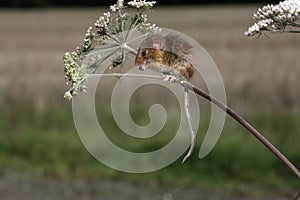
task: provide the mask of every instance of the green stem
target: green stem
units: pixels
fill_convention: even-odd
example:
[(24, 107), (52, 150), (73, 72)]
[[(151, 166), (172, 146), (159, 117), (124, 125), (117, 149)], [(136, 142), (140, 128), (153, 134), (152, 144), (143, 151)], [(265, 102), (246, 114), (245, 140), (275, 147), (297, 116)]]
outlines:
[(296, 27), (300, 27), (300, 24), (294, 22), (290, 22), (286, 24), (292, 26)]
[(255, 137), (266, 147), (290, 169), (294, 174), (300, 181), (300, 173), (299, 171), (285, 156), (274, 146), (260, 133), (252, 126), (245, 120), (233, 110), (223, 103), (203, 90), (187, 82), (191, 87), (194, 92), (199, 95), (211, 102), (220, 108), (224, 111), (241, 125), (245, 128)]

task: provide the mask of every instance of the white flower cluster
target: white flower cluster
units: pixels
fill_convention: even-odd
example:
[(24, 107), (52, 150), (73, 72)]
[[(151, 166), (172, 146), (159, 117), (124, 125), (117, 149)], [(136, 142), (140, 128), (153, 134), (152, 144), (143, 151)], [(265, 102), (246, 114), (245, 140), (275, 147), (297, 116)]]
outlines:
[(98, 17), (100, 18), (95, 22), (95, 27), (98, 28), (107, 28), (107, 27), (110, 22), (111, 15), (110, 12), (103, 13), (103, 16)]
[(128, 5), (137, 9), (144, 8), (149, 8), (153, 7), (156, 3), (156, 1), (152, 1), (148, 2), (145, 0), (135, 0), (128, 2)]
[(75, 53), (77, 52), (72, 52), (71, 54), (67, 52), (66, 54), (65, 52), (63, 59), (65, 67), (64, 70), (65, 74), (65, 78), (68, 85), (69, 81), (72, 85), (72, 88), (69, 90), (64, 94), (64, 98), (68, 99), (69, 100), (80, 91), (84, 91), (86, 87), (83, 82), (85, 80), (84, 77), (85, 73), (84, 69), (79, 66), (76, 62), (77, 59), (79, 59), (77, 54)]
[(280, 4), (273, 5), (269, 5), (262, 7), (264, 8), (259, 8), (257, 12), (253, 14), (253, 18), (257, 21), (253, 26), (249, 27), (249, 28), (245, 33), (246, 36), (252, 36), (257, 34), (261, 34), (262, 31), (267, 31), (275, 33), (278, 32), (283, 32), (287, 26), (293, 26), (296, 21), (298, 20), (298, 16), (300, 13), (300, 1), (298, 0), (285, 0), (285, 1), (278, 3)]
[(149, 33), (156, 33), (161, 31), (161, 29), (160, 28), (155, 25), (157, 24), (146, 23), (142, 23), (138, 26), (138, 30), (142, 33), (144, 34)]
[(118, 0), (116, 4), (110, 6), (110, 10), (113, 12), (115, 12), (120, 10), (124, 8), (124, 0)]
[(87, 30), (86, 35), (85, 33), (85, 37), (87, 37), (91, 35), (92, 33), (92, 31), (93, 27), (91, 25)]
[(276, 28), (274, 24), (274, 21), (271, 19), (264, 19), (260, 21), (259, 21), (252, 26), (248, 28), (248, 29), (245, 33), (246, 36), (251, 36), (257, 34), (259, 34), (261, 31), (266, 30), (264, 31), (270, 30), (268, 31), (275, 30)]
[(88, 50), (91, 46), (94, 38), (95, 36), (95, 35), (92, 30), (93, 30), (93, 27), (90, 26), (87, 31), (85, 35), (84, 42), (84, 50)]
[(145, 24), (148, 20), (147, 15), (143, 14), (142, 13), (140, 21), (144, 22)]

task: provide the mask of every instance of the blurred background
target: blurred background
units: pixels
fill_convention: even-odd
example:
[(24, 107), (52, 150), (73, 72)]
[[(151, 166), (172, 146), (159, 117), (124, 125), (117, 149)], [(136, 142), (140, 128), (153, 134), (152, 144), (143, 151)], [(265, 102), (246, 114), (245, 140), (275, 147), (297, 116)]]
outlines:
[[(62, 98), (66, 87), (64, 80), (62, 56), (65, 51), (72, 51), (82, 42), (86, 29), (115, 1), (90, 1), (1, 0), (0, 5), (0, 165), (0, 199), (161, 199), (165, 200), (178, 199), (291, 199), (299, 188), (299, 180), (275, 157), (251, 135), (232, 119), (227, 118), (222, 135), (216, 146), (208, 156), (201, 160), (196, 157), (209, 121), (209, 104), (200, 98), (201, 118), (197, 148), (192, 157), (185, 164), (181, 164), (182, 158), (164, 169), (146, 174), (129, 174), (116, 171), (104, 166), (89, 154), (80, 141), (74, 126), (71, 103)], [(278, 148), (299, 168), (300, 164), (299, 142), (300, 138), (300, 91), (298, 87), (300, 83), (300, 65), (298, 61), (300, 46), (300, 34), (282, 34), (248, 38), (243, 33), (253, 22), (252, 15), (260, 6), (274, 1), (250, 1), (242, 2), (235, 0), (221, 1), (165, 1), (160, 1), (149, 15), (151, 21), (161, 27), (177, 30), (197, 40), (207, 51), (218, 66), (223, 78), (226, 89), (228, 105), (244, 117)], [(173, 137), (174, 127), (178, 122), (171, 120), (160, 136), (150, 141), (137, 140), (131, 143), (132, 138), (126, 138), (114, 123), (111, 113), (106, 111), (101, 122), (114, 142), (135, 149), (138, 142), (145, 148), (137, 150), (143, 151), (160, 148)], [(142, 92), (134, 98), (131, 108), (133, 119), (140, 124), (148, 124), (148, 104), (156, 103)], [(155, 100), (161, 99), (161, 92), (152, 91)], [(102, 107), (109, 107), (109, 101), (99, 101)], [(166, 91), (165, 99), (172, 99)]]
[[(66, 0), (62, 1), (54, 0), (14, 0), (8, 1), (10, 0), (2, 0), (0, 3), (1, 8), (2, 7), (8, 7), (13, 8), (20, 7), (24, 8), (25, 7), (62, 7), (67, 7), (71, 6), (76, 7), (81, 6), (85, 7), (98, 6), (108, 6), (113, 4), (117, 1), (111, 0), (104, 1), (94, 0)], [(159, 1), (160, 6), (161, 5), (177, 5), (192, 4), (196, 5), (211, 4), (234, 4), (239, 3), (237, 4), (246, 3), (276, 3), (279, 1), (271, 0), (262, 1), (254, 0), (248, 0), (244, 1), (238, 0), (226, 0), (222, 1), (216, 0), (204, 0), (200, 1), (192, 0), (163, 0)]]

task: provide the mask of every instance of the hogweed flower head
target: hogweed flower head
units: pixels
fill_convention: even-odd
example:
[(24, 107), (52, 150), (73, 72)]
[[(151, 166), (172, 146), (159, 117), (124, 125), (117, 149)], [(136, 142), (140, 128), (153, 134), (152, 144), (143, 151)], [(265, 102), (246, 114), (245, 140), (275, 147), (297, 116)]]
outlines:
[(274, 5), (267, 5), (262, 8), (259, 8), (257, 12), (253, 14), (253, 19), (256, 20), (256, 23), (250, 27), (248, 29), (245, 33), (246, 36), (260, 35), (264, 32), (276, 33), (289, 32), (293, 33), (294, 32), (300, 32), (294, 29), (300, 27), (298, 15), (300, 14), (300, 0), (286, 0)]
[[(66, 83), (71, 85), (71, 88), (65, 93), (64, 98), (69, 99), (69, 100), (79, 92), (86, 90), (87, 71), (91, 70), (95, 73), (104, 61), (109, 60), (111, 67), (119, 67), (126, 59), (124, 48), (128, 47), (126, 43), (130, 38), (131, 30), (136, 29), (142, 34), (146, 34), (158, 32), (160, 29), (154, 24), (149, 23), (147, 15), (145, 13), (155, 5), (156, 1), (134, 0), (129, 2), (125, 5), (124, 0), (119, 0), (114, 5), (109, 6), (109, 11), (102, 14), (96, 21), (93, 26), (89, 27), (85, 35), (83, 44), (76, 48), (75, 52), (66, 52), (63, 57), (65, 77)], [(104, 48), (108, 53), (108, 55), (104, 56), (102, 51)], [(128, 12), (126, 11), (133, 8), (134, 12)]]
[(133, 7), (138, 9), (142, 8), (146, 9), (150, 8), (154, 6), (156, 2), (154, 1), (148, 2), (144, 0), (133, 0), (135, 1), (131, 1), (127, 4)]

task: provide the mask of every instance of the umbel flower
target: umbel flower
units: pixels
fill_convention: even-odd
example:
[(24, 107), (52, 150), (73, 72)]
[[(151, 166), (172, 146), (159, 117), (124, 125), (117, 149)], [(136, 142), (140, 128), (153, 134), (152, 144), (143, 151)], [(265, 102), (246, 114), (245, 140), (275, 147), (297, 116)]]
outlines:
[(300, 27), (299, 21), (300, 7), (300, 0), (286, 0), (274, 5), (267, 5), (262, 8), (259, 8), (257, 12), (253, 14), (253, 17), (256, 22), (253, 26), (249, 27), (245, 34), (247, 36), (261, 35), (263, 32), (278, 33), (286, 32), (293, 33), (299, 33), (299, 30), (294, 29)]
[[(145, 34), (154, 33), (160, 30), (155, 24), (148, 23), (147, 15), (145, 13), (155, 5), (155, 1), (138, 0), (130, 1), (125, 5), (124, 0), (118, 0), (114, 5), (109, 6), (109, 11), (102, 14), (94, 24), (94, 26), (89, 27), (85, 35), (83, 44), (76, 48), (76, 51), (72, 52), (66, 52), (63, 57), (66, 83), (71, 84), (71, 88), (65, 92), (64, 98), (71, 100), (79, 91), (85, 91), (87, 78), (86, 75), (87, 70), (91, 70), (95, 73), (102, 62), (109, 60), (111, 66), (115, 67), (120, 65), (125, 61), (126, 57), (124, 49), (130, 50), (126, 44), (130, 37), (131, 31), (137, 29), (140, 33)], [(107, 56), (100, 55), (103, 49), (109, 52)], [(84, 60), (89, 56), (88, 63)]]

